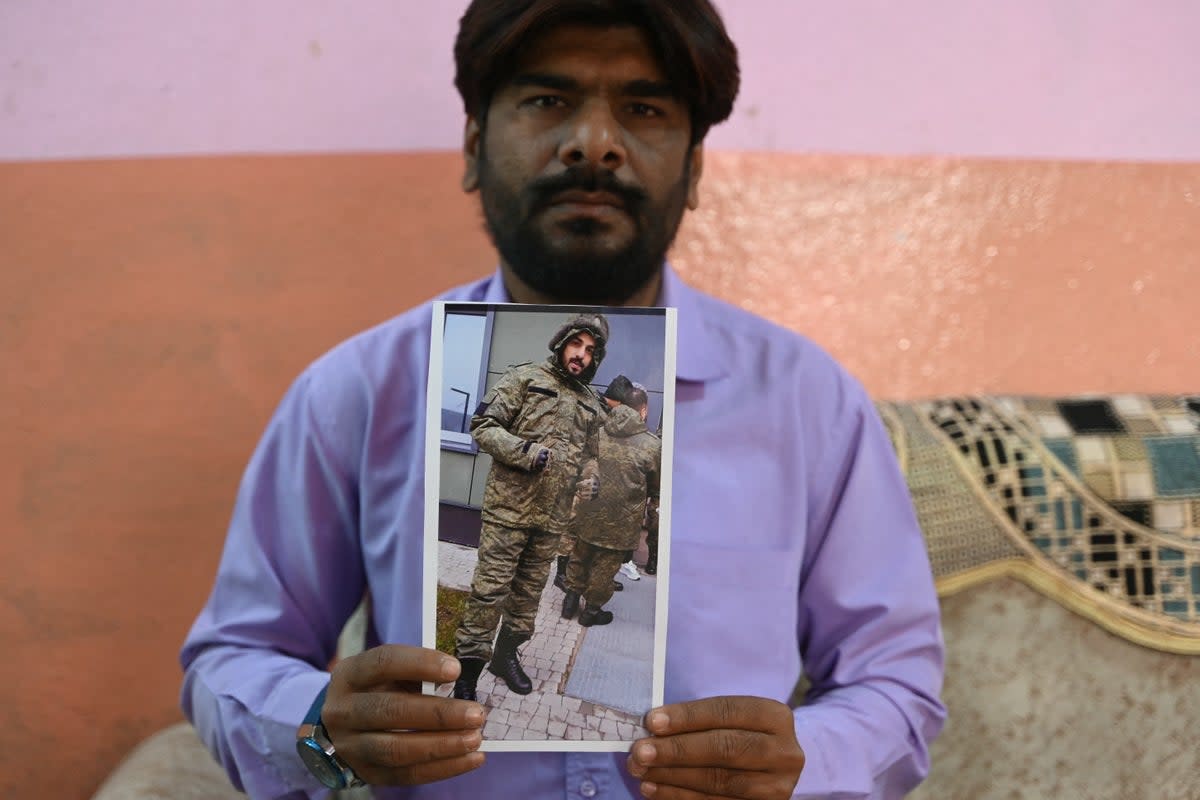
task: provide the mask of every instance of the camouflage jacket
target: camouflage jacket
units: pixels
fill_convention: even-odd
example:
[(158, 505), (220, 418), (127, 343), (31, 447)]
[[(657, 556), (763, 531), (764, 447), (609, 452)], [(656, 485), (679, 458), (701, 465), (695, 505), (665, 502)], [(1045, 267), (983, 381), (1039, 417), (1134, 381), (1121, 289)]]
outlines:
[(660, 491), (661, 441), (647, 430), (638, 413), (626, 406), (616, 406), (607, 417), (600, 435), (599, 479), (601, 493), (595, 499), (578, 503), (572, 528), (579, 539), (593, 545), (616, 550), (629, 550), (637, 547), (645, 516), (648, 499), (657, 500)]
[[(483, 520), (512, 528), (536, 528), (555, 533), (564, 533), (569, 520), (572, 501), (580, 476), (595, 474), (601, 418), (600, 402), (590, 388), (558, 368), (553, 355), (545, 362), (520, 365), (511, 369), (488, 391), (471, 421), (470, 432), (481, 449), (494, 458), (486, 480), (482, 509)], [(533, 471), (536, 455), (543, 446), (552, 451), (545, 470)]]

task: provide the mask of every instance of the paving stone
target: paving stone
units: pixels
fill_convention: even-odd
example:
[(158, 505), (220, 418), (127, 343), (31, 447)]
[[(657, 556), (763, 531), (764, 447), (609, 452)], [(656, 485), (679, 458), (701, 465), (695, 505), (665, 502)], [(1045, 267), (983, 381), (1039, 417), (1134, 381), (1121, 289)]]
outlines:
[(547, 732), (548, 736), (558, 739), (565, 738), (568, 726), (563, 721), (552, 721), (548, 723)]
[(568, 725), (565, 738), (574, 741), (582, 740), (582, 729), (577, 726)]
[(536, 716), (531, 719), (528, 729), (529, 730), (544, 734), (547, 732), (549, 721), (547, 717), (541, 716)]

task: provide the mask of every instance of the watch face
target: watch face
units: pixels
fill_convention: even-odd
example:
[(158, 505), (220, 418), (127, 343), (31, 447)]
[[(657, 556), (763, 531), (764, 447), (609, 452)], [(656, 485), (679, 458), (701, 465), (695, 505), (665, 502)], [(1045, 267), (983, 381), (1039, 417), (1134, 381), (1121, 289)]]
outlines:
[(301, 759), (312, 774), (325, 786), (332, 789), (344, 788), (344, 779), (341, 771), (333, 761), (317, 743), (310, 739), (299, 739), (297, 743), (297, 750)]

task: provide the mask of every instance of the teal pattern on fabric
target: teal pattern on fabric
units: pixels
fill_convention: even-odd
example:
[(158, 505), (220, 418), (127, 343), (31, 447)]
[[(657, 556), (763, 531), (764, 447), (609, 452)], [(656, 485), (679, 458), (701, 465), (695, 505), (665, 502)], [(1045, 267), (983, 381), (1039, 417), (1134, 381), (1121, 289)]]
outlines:
[(1167, 438), (1147, 438), (1145, 441), (1153, 467), (1156, 490), (1161, 495), (1175, 497), (1200, 496), (1200, 437), (1192, 436)]

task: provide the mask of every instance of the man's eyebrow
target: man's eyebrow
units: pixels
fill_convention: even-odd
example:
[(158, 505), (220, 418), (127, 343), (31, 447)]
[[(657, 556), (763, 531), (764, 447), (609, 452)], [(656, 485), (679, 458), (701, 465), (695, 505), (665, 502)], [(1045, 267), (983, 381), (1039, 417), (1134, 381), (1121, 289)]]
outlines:
[(579, 83), (573, 79), (560, 74), (532, 72), (534, 73), (521, 73), (514, 76), (509, 82), (512, 87), (531, 87), (544, 88), (562, 91), (571, 91), (579, 89)]
[(623, 93), (628, 96), (650, 98), (677, 99), (678, 95), (673, 85), (667, 82), (644, 79), (638, 79), (625, 84), (623, 88)]
[[(541, 88), (565, 92), (579, 91), (582, 87), (578, 81), (568, 76), (555, 73), (529, 72), (515, 75), (509, 82), (511, 86)], [(644, 98), (678, 99), (678, 92), (670, 82), (647, 79), (637, 79), (623, 84), (620, 91), (624, 96)]]

